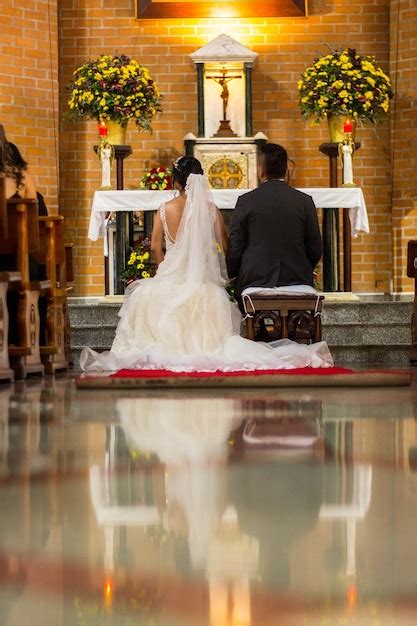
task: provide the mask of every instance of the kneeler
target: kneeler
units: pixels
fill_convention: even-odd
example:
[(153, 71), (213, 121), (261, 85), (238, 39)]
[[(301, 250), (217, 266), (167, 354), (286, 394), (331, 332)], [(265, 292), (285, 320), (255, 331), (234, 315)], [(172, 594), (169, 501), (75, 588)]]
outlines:
[(7, 237), (0, 237), (0, 254), (5, 259), (16, 258), (16, 267), (9, 267), (12, 273), (17, 270), (20, 280), (9, 283), (9, 288), (13, 288), (18, 291), (18, 300), (17, 319), (10, 317), (9, 324), (14, 324), (17, 331), (17, 345), (9, 345), (9, 359), (17, 379), (21, 379), (32, 373), (44, 374), (44, 367), (41, 362), (39, 341), (40, 329), (40, 324), (38, 303), (40, 293), (49, 286), (49, 281), (31, 281), (29, 271), (29, 255), (37, 252), (39, 245), (38, 209), (36, 200), (13, 198), (7, 201)]
[(287, 338), (299, 343), (308, 344), (321, 341), (322, 335), (321, 315), (324, 296), (312, 294), (296, 295), (279, 293), (275, 294), (264, 294), (255, 292), (243, 297), (246, 316), (247, 339), (253, 340), (272, 341)]

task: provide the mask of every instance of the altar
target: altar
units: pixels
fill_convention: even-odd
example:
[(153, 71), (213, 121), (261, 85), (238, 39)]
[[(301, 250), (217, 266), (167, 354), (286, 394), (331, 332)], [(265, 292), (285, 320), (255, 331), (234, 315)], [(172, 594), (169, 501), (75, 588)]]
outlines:
[[(114, 212), (149, 212), (156, 211), (161, 205), (174, 197), (175, 191), (125, 190), (115, 191), (95, 191), (91, 210), (88, 237), (91, 241), (97, 241), (100, 237), (104, 237), (105, 249), (105, 254), (109, 256), (109, 266), (114, 268), (114, 276), (119, 276), (124, 267), (124, 261), (115, 256), (112, 247), (108, 245), (107, 234), (107, 216)], [(364, 196), (361, 188), (357, 187), (345, 188), (302, 188), (301, 191), (311, 196), (317, 208), (325, 209), (347, 209), (349, 213), (350, 229), (350, 234), (353, 239), (360, 233), (369, 233), (369, 223)], [(239, 196), (250, 191), (247, 189), (212, 189), (215, 205), (221, 210), (233, 210)], [(345, 246), (343, 252), (343, 259), (344, 267), (351, 268), (351, 255), (350, 246)], [(326, 239), (324, 242), (323, 267), (329, 262), (326, 256)], [(339, 259), (336, 266), (327, 268), (332, 272), (338, 272)], [(344, 291), (351, 291), (344, 285)], [(126, 250), (125, 259), (130, 251)], [(144, 235), (151, 235), (146, 230)]]

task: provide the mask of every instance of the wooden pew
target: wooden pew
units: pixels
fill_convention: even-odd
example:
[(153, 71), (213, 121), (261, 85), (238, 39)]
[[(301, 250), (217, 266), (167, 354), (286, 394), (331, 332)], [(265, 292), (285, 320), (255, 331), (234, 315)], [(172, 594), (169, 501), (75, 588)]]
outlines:
[(414, 279), (414, 301), (413, 312), (411, 322), (411, 349), (409, 361), (413, 365), (417, 365), (417, 240), (408, 240), (407, 257), (407, 276)]
[[(8, 348), (8, 321), (7, 294), (9, 283), (9, 276), (7, 272), (0, 272), (0, 380), (13, 380), (13, 372), (10, 367), (9, 363)], [(0, 238), (7, 237), (7, 207), (5, 197), (5, 187), (4, 176), (0, 174)]]
[(0, 255), (17, 255), (17, 270), (20, 274), (20, 280), (17, 284), (19, 296), (17, 320), (10, 321), (18, 326), (18, 345), (9, 346), (9, 358), (17, 379), (21, 379), (32, 373), (44, 374), (44, 367), (41, 361), (39, 339), (40, 326), (38, 302), (40, 293), (51, 284), (47, 281), (31, 281), (29, 271), (29, 254), (35, 254), (39, 248), (39, 228), (37, 200), (13, 198), (7, 201), (8, 238), (0, 238)]
[(5, 195), (5, 180), (4, 175), (0, 175), (0, 238), (6, 238), (8, 233), (7, 214), (7, 205)]
[(64, 216), (40, 216), (39, 221), (40, 245), (35, 257), (38, 263), (46, 266), (46, 275), (50, 285), (46, 290), (45, 295), (47, 303), (47, 309), (46, 320), (42, 320), (46, 325), (45, 333), (46, 343), (40, 347), (41, 359), (45, 366), (45, 372), (50, 374), (56, 371), (68, 369), (65, 347), (65, 336), (66, 320), (65, 313), (67, 293), (66, 288), (66, 259), (64, 239)]
[[(68, 295), (73, 289), (72, 284), (74, 280), (73, 251), (73, 244), (66, 242), (65, 245), (65, 255), (66, 259), (65, 266), (65, 276), (62, 277), (62, 283), (65, 287)], [(65, 325), (65, 353), (68, 364), (73, 365), (71, 350), (71, 332), (69, 312), (67, 298), (64, 303)]]
[(4, 272), (0, 271), (0, 380), (6, 380), (13, 381), (15, 376), (14, 370), (10, 367), (9, 348), (8, 336), (9, 332), (10, 317), (8, 311), (7, 294), (9, 290), (17, 290), (21, 282), (21, 276), (19, 272)]

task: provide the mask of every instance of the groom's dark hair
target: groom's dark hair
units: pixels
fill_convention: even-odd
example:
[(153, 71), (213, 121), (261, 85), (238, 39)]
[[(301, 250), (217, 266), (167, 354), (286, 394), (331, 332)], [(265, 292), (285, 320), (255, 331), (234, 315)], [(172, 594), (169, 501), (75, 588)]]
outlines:
[(267, 143), (260, 146), (259, 153), (259, 157), (264, 168), (265, 174), (267, 178), (284, 178), (287, 171), (288, 158), (287, 151), (280, 145), (272, 143)]

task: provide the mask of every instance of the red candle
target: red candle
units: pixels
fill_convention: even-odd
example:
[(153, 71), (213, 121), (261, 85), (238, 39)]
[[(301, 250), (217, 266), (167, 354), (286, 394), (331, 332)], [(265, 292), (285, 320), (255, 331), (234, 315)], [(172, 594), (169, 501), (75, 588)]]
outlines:
[(98, 129), (99, 135), (100, 137), (104, 137), (107, 136), (108, 132), (107, 126), (105, 121), (101, 120), (98, 124)]
[(352, 133), (353, 127), (351, 120), (346, 120), (344, 123), (344, 128), (343, 126), (344, 132), (345, 133)]

